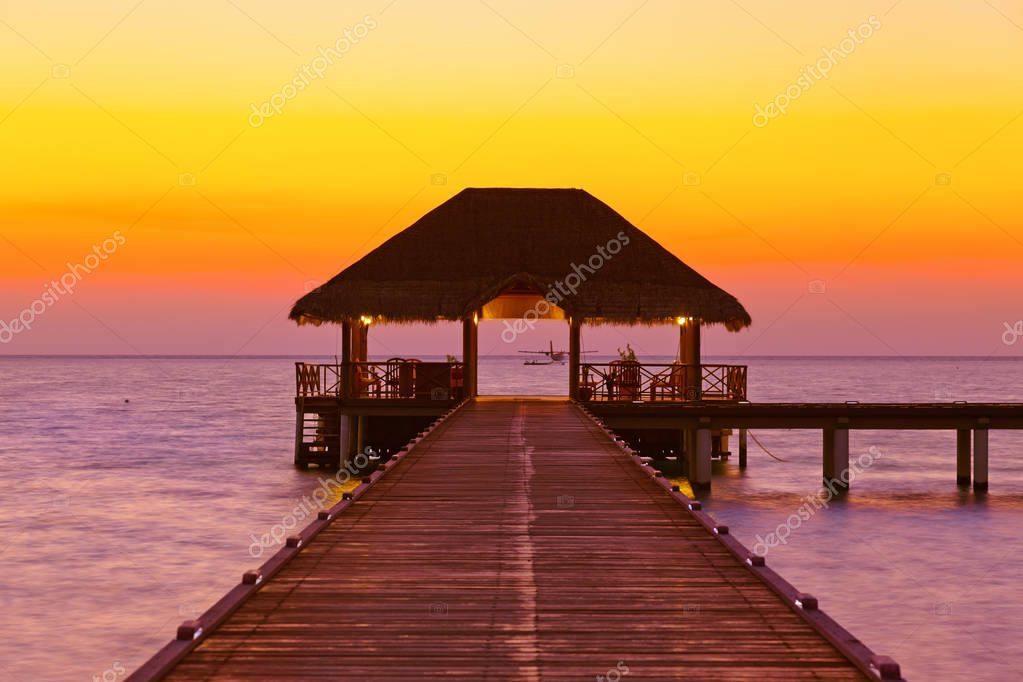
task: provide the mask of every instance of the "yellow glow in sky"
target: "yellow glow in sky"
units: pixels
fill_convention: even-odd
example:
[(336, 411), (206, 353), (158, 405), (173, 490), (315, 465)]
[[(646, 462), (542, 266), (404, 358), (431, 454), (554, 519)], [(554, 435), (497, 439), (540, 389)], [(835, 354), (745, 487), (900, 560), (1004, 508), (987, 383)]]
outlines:
[[(518, 2), (491, 0), (273, 3), (253, 0), (62, 2), (0, 6), (0, 263), (0, 318), (11, 320), (38, 296), (43, 286), (119, 229), (127, 242), (77, 287), (73, 303), (61, 300), (0, 352), (333, 352), (330, 330), (295, 329), (283, 318), (291, 301), (465, 186), (574, 186), (589, 190), (746, 304), (755, 326), (741, 335), (712, 335), (709, 350), (736, 353), (1008, 353), (999, 340), (1003, 322), (1018, 320), (1023, 230), (1019, 194), (1023, 167), (1023, 2), (719, 2)], [(852, 30), (861, 37), (819, 79), (806, 69), (841, 48)], [(756, 123), (753, 116), (786, 95), (785, 112)]]

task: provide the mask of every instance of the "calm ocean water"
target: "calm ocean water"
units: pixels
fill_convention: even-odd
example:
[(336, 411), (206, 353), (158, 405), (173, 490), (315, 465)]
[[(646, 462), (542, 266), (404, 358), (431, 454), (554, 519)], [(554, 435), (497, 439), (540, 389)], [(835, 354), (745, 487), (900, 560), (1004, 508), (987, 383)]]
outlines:
[[(290, 359), (0, 358), (0, 623), (0, 680), (116, 679), (140, 664), (170, 638), (177, 623), (204, 610), (239, 580), (242, 571), (261, 563), (251, 536), (266, 533), (317, 486), (318, 473), (292, 469), (294, 368)], [(786, 544), (770, 550), (769, 563), (799, 588), (817, 594), (824, 608), (878, 652), (893, 655), (914, 680), (1010, 680), (1023, 665), (1023, 588), (1019, 580), (1023, 542), (1023, 433), (991, 433), (991, 493), (981, 500), (956, 488), (954, 432), (853, 432), (853, 456), (878, 448), (881, 454), (854, 484), (848, 499), (821, 510), (794, 531)], [(752, 400), (1023, 401), (1023, 362), (1003, 359), (748, 359)], [(820, 432), (759, 431), (754, 433), (779, 462), (750, 441), (749, 468), (740, 474), (733, 460), (717, 469), (707, 508), (750, 546), (785, 522), (820, 485)], [(564, 366), (524, 367), (519, 358), (484, 358), (481, 367), (481, 393), (564, 394), (568, 373)]]

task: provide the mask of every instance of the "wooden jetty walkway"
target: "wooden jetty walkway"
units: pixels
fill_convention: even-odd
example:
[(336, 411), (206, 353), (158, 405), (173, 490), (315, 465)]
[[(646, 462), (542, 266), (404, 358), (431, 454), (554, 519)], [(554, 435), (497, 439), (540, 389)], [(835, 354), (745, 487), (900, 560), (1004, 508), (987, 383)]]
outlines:
[(277, 679), (402, 680), (446, 678), (468, 680), (828, 680), (901, 679), (897, 664), (872, 652), (819, 609), (814, 598), (796, 591), (655, 471), (608, 434), (596, 418), (567, 400), (477, 399), (457, 407), (314, 523), (195, 622), (183, 623), (176, 638), (131, 676), (131, 680)]

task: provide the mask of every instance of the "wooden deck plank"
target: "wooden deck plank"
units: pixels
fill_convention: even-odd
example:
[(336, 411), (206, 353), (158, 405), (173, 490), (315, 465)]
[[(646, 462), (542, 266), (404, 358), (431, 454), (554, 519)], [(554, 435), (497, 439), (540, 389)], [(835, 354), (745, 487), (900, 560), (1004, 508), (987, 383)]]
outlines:
[(173, 680), (242, 679), (419, 680), (437, 678), (475, 680), (579, 680), (604, 675), (621, 661), (629, 668), (628, 680), (864, 680), (857, 668), (736, 559), (573, 405), (551, 401), (478, 401), (465, 407), (383, 477), (349, 510), (332, 523), (170, 672)]

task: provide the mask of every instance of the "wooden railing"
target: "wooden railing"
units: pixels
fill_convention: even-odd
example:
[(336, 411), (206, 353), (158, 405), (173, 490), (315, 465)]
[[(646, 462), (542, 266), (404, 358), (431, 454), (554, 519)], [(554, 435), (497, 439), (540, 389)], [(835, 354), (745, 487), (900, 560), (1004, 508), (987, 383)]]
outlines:
[(341, 364), (315, 364), (296, 362), (296, 396), (305, 397), (336, 396), (341, 394)]
[(301, 397), (344, 397), (356, 399), (420, 400), (449, 401), (461, 400), (464, 394), (463, 378), (464, 374), (463, 362), (425, 362), (395, 358), (384, 362), (359, 362), (324, 364), (296, 362), (296, 396)]
[(727, 365), (715, 364), (689, 365), (680, 363), (664, 364), (646, 364), (628, 361), (619, 361), (606, 364), (580, 364), (579, 400), (585, 402), (682, 402), (704, 400), (719, 400), (738, 401), (746, 399), (747, 367), (743, 365)]

